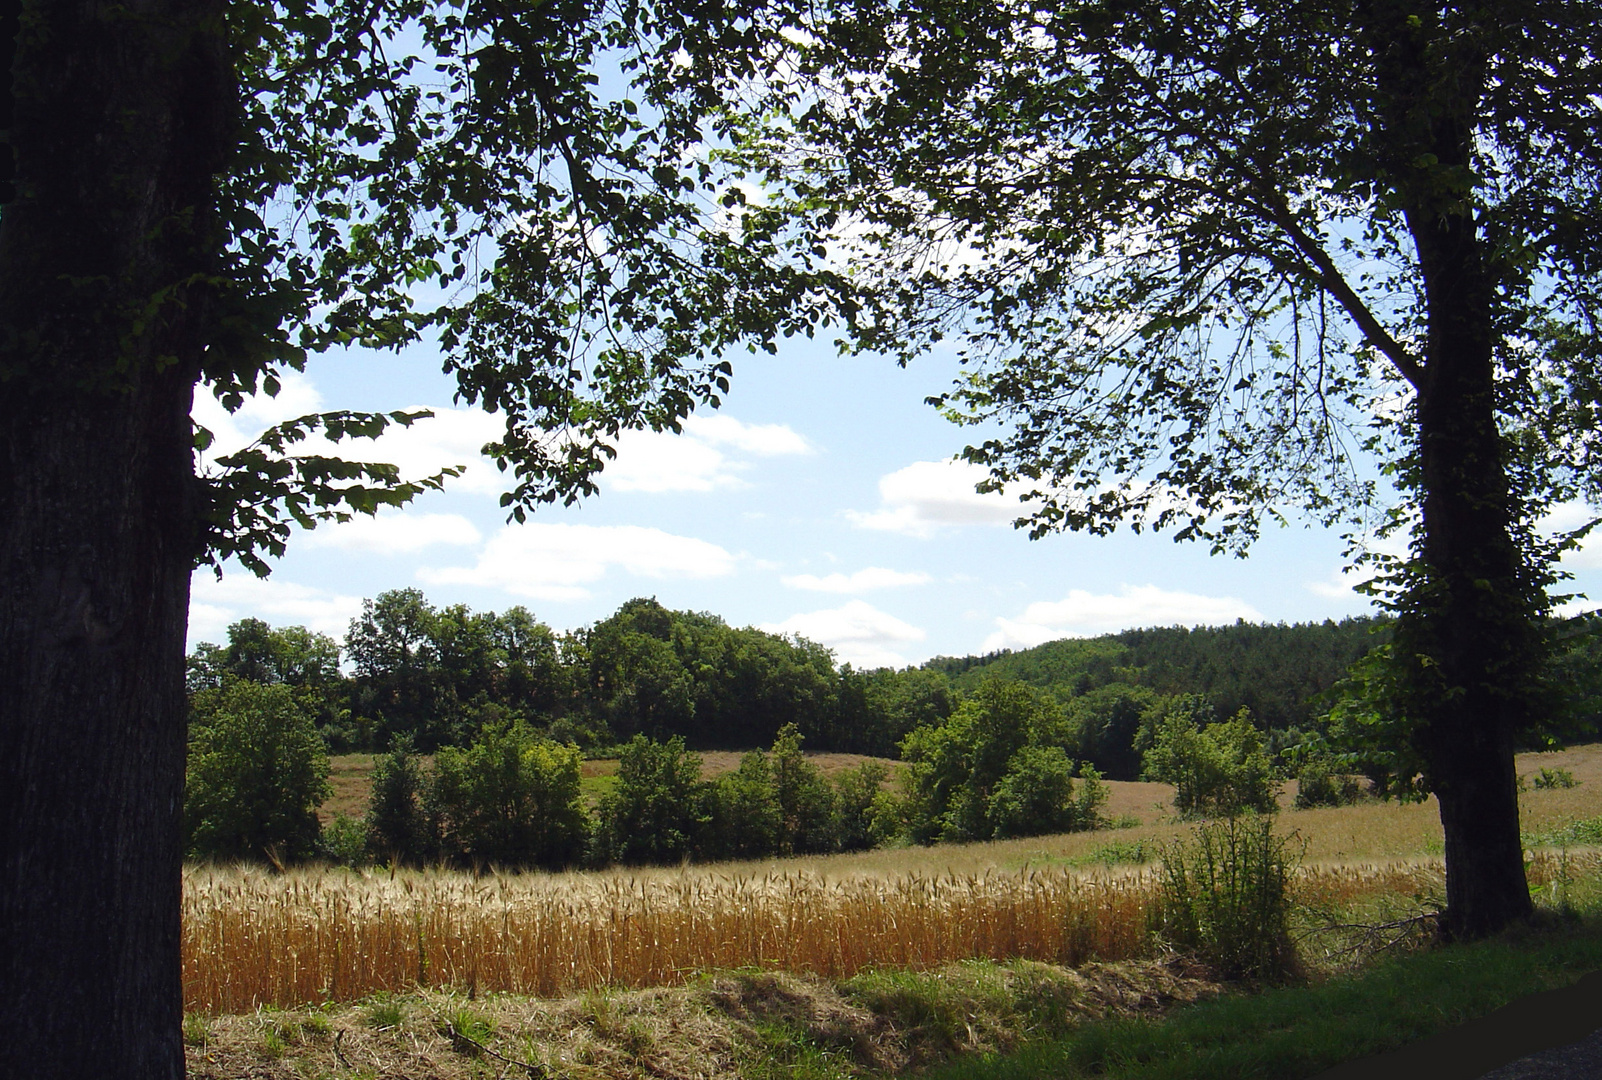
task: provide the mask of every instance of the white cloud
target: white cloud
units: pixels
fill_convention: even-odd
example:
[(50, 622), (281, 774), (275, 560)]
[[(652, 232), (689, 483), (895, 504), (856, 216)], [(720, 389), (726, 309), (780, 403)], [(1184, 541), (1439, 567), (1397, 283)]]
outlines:
[(804, 590), (848, 594), (864, 592), (875, 589), (926, 584), (932, 579), (928, 574), (920, 572), (904, 572), (878, 567), (868, 567), (848, 575), (836, 572), (822, 577), (810, 574), (788, 576), (781, 579), (786, 586)]
[[(448, 482), (452, 490), (496, 494), (503, 489), (503, 480), (494, 463), (480, 453), (482, 446), (504, 436), (504, 420), (479, 409), (438, 406), (410, 406), (404, 411), (430, 410), (434, 415), (405, 427), (393, 424), (376, 440), (348, 439), (338, 443), (319, 437), (291, 446), (292, 453), (331, 455), (359, 461), (392, 463), (399, 467), (403, 479), (416, 480), (431, 475), (448, 466), (465, 466), (465, 474)], [(281, 375), (281, 390), (275, 398), (259, 392), (246, 398), (240, 409), (231, 415), (204, 387), (197, 394), (192, 414), (195, 421), (213, 433), (213, 444), (204, 457), (211, 459), (240, 450), (255, 440), (266, 427), (325, 409), (323, 399), (310, 379), (293, 371)]]
[(189, 624), (190, 642), (223, 640), (228, 625), (245, 617), (257, 617), (277, 625), (303, 625), (314, 631), (342, 639), (351, 620), (360, 614), (363, 598), (341, 594), (272, 577), (259, 579), (242, 570), (229, 573), (219, 580), (210, 569), (204, 568), (196, 571), (192, 579)]
[(860, 527), (926, 537), (945, 526), (1006, 524), (1019, 517), (1023, 509), (1016, 497), (1001, 493), (979, 494), (974, 488), (989, 475), (988, 470), (973, 463), (949, 460), (918, 462), (884, 476), (879, 483), (881, 508), (873, 512), (847, 511), (847, 517)]
[(1167, 591), (1153, 585), (1137, 586), (1121, 585), (1117, 594), (1095, 594), (1075, 589), (1063, 601), (1031, 603), (1016, 619), (996, 618), (997, 631), (988, 637), (981, 648), (985, 651), (1009, 647), (1030, 647), (1064, 637), (1089, 636), (1137, 627), (1179, 625), (1187, 626), (1228, 624), (1240, 619), (1260, 622), (1262, 615), (1247, 603), (1233, 597), (1211, 597), (1191, 593)]
[(481, 532), (467, 519), (459, 515), (403, 512), (386, 512), (373, 517), (359, 515), (348, 522), (322, 526), (301, 540), (308, 547), (356, 551), (387, 555), (416, 552), (435, 545), (474, 545), (482, 540)]
[(778, 623), (764, 624), (758, 628), (773, 633), (796, 634), (830, 647), (840, 660), (863, 668), (904, 666), (908, 661), (895, 650), (895, 646), (925, 640), (925, 631), (883, 612), (860, 600), (854, 600), (839, 608), (796, 614)]
[(726, 449), (757, 457), (810, 454), (814, 450), (804, 438), (784, 424), (751, 425), (722, 414), (688, 417), (681, 433), (642, 431), (626, 432), (617, 439), (617, 457), (607, 465), (602, 480), (603, 485), (617, 491), (664, 492), (703, 492), (746, 485), (739, 473), (750, 466), (745, 462), (731, 458)]
[[(1577, 529), (1602, 515), (1581, 502), (1571, 501), (1554, 507), (1540, 522), (1539, 528), (1542, 533), (1548, 536)], [(1602, 568), (1602, 526), (1598, 526), (1575, 550), (1565, 554), (1560, 563), (1569, 570)]]
[(418, 575), (424, 582), (439, 584), (465, 584), (503, 589), (512, 594), (548, 601), (585, 600), (590, 594), (584, 585), (601, 580), (614, 567), (640, 577), (705, 579), (734, 573), (737, 558), (716, 544), (640, 526), (597, 526), (531, 523), (506, 526), (486, 544), (475, 567), (422, 568)]

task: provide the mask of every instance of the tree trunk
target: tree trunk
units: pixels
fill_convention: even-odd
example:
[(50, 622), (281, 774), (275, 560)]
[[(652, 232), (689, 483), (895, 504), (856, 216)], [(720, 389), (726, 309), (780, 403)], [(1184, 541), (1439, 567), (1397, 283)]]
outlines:
[(15, 59), (17, 199), (0, 211), (0, 818), (6, 839), (0, 854), (0, 1075), (39, 1078), (163, 1078), (183, 1075), (179, 931), (182, 790), (185, 750), (184, 649), (189, 580), (199, 531), (188, 412), (207, 334), (205, 288), (197, 277), (219, 269), (212, 177), (223, 163), (235, 100), (224, 48), (221, 6), (208, 0), (68, 1), (29, 4)]
[(1424, 272), (1429, 328), (1425, 382), (1417, 403), (1425, 569), (1415, 582), (1398, 638), (1413, 654), (1418, 716), (1424, 722), (1414, 738), (1428, 765), (1428, 780), (1439, 801), (1445, 840), (1447, 903), (1444, 930), (1454, 937), (1480, 937), (1531, 913), (1520, 838), (1514, 757), (1515, 733), (1529, 721), (1530, 693), (1540, 654), (1536, 613), (1541, 605), (1510, 529), (1513, 509), (1495, 408), (1492, 311), (1494, 299), (1483, 266), (1476, 226), (1467, 214), (1418, 213), (1410, 217)]
[(1371, 147), (1402, 206), (1418, 253), (1427, 329), (1422, 379), (1417, 387), (1418, 481), (1422, 504), (1422, 559), (1402, 600), (1394, 647), (1408, 671), (1408, 713), (1418, 724), (1411, 738), (1426, 763), (1426, 779), (1439, 801), (1445, 840), (1447, 902), (1442, 929), (1449, 937), (1474, 938), (1495, 932), (1532, 911), (1522, 856), (1513, 754), (1515, 734), (1530, 718), (1532, 680), (1540, 661), (1540, 592), (1512, 535), (1514, 509), (1496, 410), (1496, 284), (1473, 208), (1475, 127), (1488, 77), (1487, 56), (1473, 34), (1449, 31), (1437, 4), (1360, 1), (1355, 10), (1376, 67), (1383, 121)]

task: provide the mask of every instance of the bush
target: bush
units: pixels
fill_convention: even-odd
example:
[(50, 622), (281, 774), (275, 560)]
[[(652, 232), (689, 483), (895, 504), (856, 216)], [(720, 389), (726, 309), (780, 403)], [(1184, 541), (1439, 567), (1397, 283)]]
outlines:
[(1083, 764), (1084, 776), (1078, 798), (1074, 796), (1073, 764), (1061, 746), (1027, 746), (1015, 753), (1006, 772), (990, 794), (988, 812), (992, 838), (1023, 837), (1096, 828), (1099, 808), (1108, 796), (1098, 774), (1088, 762)]
[(633, 865), (679, 862), (703, 846), (710, 823), (709, 786), (700, 779), (701, 758), (686, 751), (683, 737), (676, 736), (662, 744), (638, 734), (622, 749), (616, 787), (600, 803), (594, 850), (597, 863), (617, 862)]
[(375, 856), (401, 865), (417, 865), (428, 859), (436, 845), (422, 806), (423, 777), (410, 734), (400, 734), (392, 739), (390, 751), (376, 761), (366, 820), (368, 850)]
[(1533, 785), (1536, 790), (1570, 789), (1575, 787), (1579, 784), (1570, 770), (1559, 768), (1552, 768), (1542, 767), (1533, 781)]
[(827, 853), (835, 848), (832, 820), (834, 815), (834, 794), (816, 766), (805, 758), (801, 751), (802, 738), (796, 725), (787, 723), (778, 733), (771, 750), (770, 764), (775, 801), (779, 812), (779, 827), (776, 839), (777, 853), (781, 855)]
[(355, 867), (366, 865), (368, 858), (367, 829), (361, 820), (338, 812), (326, 828), (322, 830), (320, 841), (320, 852), (323, 857), (340, 866)]
[(1297, 772), (1298, 790), (1294, 805), (1296, 809), (1345, 806), (1359, 801), (1365, 796), (1362, 784), (1356, 776), (1335, 772), (1329, 763), (1321, 761), (1310, 761)]
[(1188, 715), (1171, 715), (1157, 728), (1152, 747), (1145, 752), (1143, 777), (1176, 785), (1175, 807), (1185, 816), (1232, 816), (1247, 811), (1272, 814), (1277, 810), (1278, 783), (1274, 780), (1272, 764), (1263, 747), (1262, 735), (1251, 722), (1249, 711), (1243, 708), (1230, 720), (1201, 727)]
[(719, 775), (714, 784), (712, 803), (713, 822), (708, 837), (706, 854), (709, 859), (750, 859), (767, 857), (777, 851), (781, 814), (774, 788), (772, 771), (768, 756), (759, 751), (744, 754), (736, 771)]
[(585, 848), (589, 822), (580, 793), (580, 754), (576, 746), (557, 744), (537, 734), (522, 719), (511, 724), (491, 724), (468, 749), (441, 748), (435, 756), (433, 773), (426, 791), (426, 806), (445, 857), (460, 865), (562, 868), (577, 861)]
[(1294, 869), (1290, 839), (1273, 835), (1271, 817), (1254, 816), (1243, 819), (1230, 819), (1199, 827), (1189, 841), (1162, 847), (1161, 896), (1157, 918), (1158, 935), (1171, 946), (1195, 955), (1221, 977), (1272, 983), (1286, 982), (1298, 974), (1298, 962), (1289, 933), (1289, 881)]
[(866, 761), (857, 767), (843, 772), (835, 779), (833, 832), (838, 850), (845, 851), (865, 850), (874, 847), (881, 839), (875, 828), (876, 810), (889, 770), (882, 762)]
[(320, 831), (315, 809), (330, 795), (328, 758), (312, 719), (299, 707), (289, 686), (229, 680), (225, 685), (196, 695), (188, 758), (184, 813), (187, 852), (195, 858), (293, 860), (308, 858), (316, 852)]

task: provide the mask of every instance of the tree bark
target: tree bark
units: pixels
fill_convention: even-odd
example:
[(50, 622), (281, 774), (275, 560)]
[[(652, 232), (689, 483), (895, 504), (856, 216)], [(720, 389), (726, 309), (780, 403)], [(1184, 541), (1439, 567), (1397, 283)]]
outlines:
[(223, 35), (222, 5), (211, 0), (37, 1), (26, 6), (12, 74), (16, 97), (17, 198), (0, 212), (0, 815), (5, 841), (0, 856), (0, 1075), (35, 1078), (161, 1078), (182, 1076), (180, 946), (181, 809), (185, 750), (184, 650), (189, 580), (200, 530), (188, 413), (208, 333), (206, 276), (220, 266), (213, 177), (223, 167), (236, 100)]
[(1450, 29), (1436, 5), (1404, 2), (1360, 3), (1358, 13), (1375, 59), (1383, 124), (1374, 144), (1382, 167), (1394, 183), (1418, 254), (1428, 330), (1416, 407), (1423, 542), (1398, 622), (1395, 647), (1409, 670), (1409, 713), (1418, 724), (1412, 740), (1426, 763), (1426, 780), (1438, 799), (1445, 840), (1446, 902), (1442, 930), (1450, 937), (1475, 938), (1499, 930), (1532, 911), (1524, 870), (1513, 754), (1516, 732), (1528, 722), (1541, 655), (1539, 616), (1543, 600), (1513, 535), (1514, 505), (1496, 407), (1496, 279), (1467, 185), (1474, 172), (1475, 125), (1487, 81), (1487, 56), (1472, 30)]

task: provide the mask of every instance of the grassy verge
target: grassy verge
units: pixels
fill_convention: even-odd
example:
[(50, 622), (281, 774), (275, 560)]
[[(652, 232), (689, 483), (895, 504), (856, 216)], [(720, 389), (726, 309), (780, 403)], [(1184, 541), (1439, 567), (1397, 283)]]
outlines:
[(1361, 972), (1313, 986), (1223, 997), (1181, 1009), (1160, 1020), (1133, 1018), (1090, 1023), (1061, 1038), (1024, 1047), (1013, 1054), (984, 1056), (929, 1074), (942, 1080), (1017, 1080), (1040, 1077), (1103, 1077), (1130, 1080), (1242, 1080), (1259, 1077), (1286, 1080), (1310, 1076), (1348, 1060), (1388, 1051), (1486, 1015), (1521, 996), (1570, 985), (1585, 973), (1602, 968), (1602, 921), (1592, 917), (1539, 930), (1520, 930), (1490, 941), (1424, 951), (1377, 963)]

